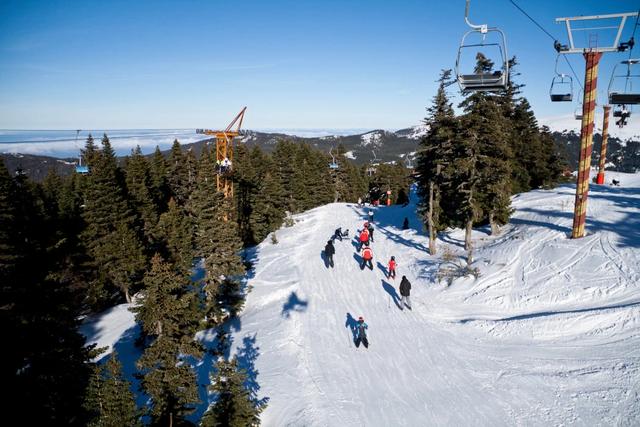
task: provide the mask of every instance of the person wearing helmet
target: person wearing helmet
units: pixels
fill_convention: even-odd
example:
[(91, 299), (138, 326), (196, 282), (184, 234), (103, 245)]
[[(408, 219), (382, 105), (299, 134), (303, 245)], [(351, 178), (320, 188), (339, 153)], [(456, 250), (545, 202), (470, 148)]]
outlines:
[(368, 243), (366, 243), (364, 248), (362, 251), (362, 262), (360, 266), (361, 270), (364, 270), (365, 266), (368, 266), (372, 271), (373, 269), (372, 259), (373, 257), (373, 252), (371, 248), (369, 247)]
[(330, 267), (334, 267), (333, 255), (335, 254), (335, 248), (334, 248), (332, 240), (329, 240), (326, 245), (324, 250), (325, 260), (325, 264), (327, 268)]
[(358, 349), (361, 342), (366, 348), (368, 348), (369, 343), (367, 338), (366, 331), (368, 329), (368, 325), (364, 321), (363, 317), (360, 316), (357, 323), (356, 330), (355, 344)]
[(395, 279), (396, 275), (396, 270), (397, 264), (394, 256), (391, 256), (391, 258), (388, 264), (388, 273), (387, 278), (391, 278)]
[(359, 242), (358, 251), (360, 251), (361, 250), (363, 245), (368, 245), (369, 241), (369, 232), (367, 228), (363, 228), (363, 229), (360, 234), (359, 238)]

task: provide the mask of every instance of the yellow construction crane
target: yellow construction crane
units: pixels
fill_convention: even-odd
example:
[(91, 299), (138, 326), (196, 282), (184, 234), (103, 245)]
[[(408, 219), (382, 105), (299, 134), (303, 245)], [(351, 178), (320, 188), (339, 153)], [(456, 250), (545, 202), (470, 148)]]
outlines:
[[(232, 180), (233, 166), (233, 138), (239, 135), (243, 120), (245, 111), (247, 107), (245, 106), (224, 130), (196, 129), (196, 134), (213, 135), (216, 139), (216, 173), (217, 191), (222, 191), (225, 197), (233, 197), (233, 184)], [(236, 125), (235, 131), (231, 129)]]

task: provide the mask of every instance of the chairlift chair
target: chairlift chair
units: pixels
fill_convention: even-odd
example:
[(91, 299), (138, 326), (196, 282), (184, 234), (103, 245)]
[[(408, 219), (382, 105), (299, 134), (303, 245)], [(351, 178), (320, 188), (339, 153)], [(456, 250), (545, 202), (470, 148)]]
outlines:
[(573, 99), (573, 81), (572, 77), (566, 74), (558, 72), (558, 61), (561, 55), (558, 55), (556, 59), (555, 72), (555, 76), (553, 77), (550, 89), (550, 98), (552, 102), (571, 102)]
[[(615, 66), (609, 83), (608, 91), (609, 103), (613, 105), (636, 105), (640, 104), (640, 92), (638, 89), (640, 86), (640, 72), (636, 71), (640, 63), (640, 59), (629, 59), (621, 62)], [(626, 66), (626, 74), (617, 74), (616, 71), (619, 65)], [(623, 85), (615, 86), (619, 81), (624, 81)], [(635, 81), (635, 90), (633, 85)]]
[(582, 106), (578, 106), (575, 111), (574, 114), (575, 119), (578, 120), (582, 120), (583, 116), (582, 110)]
[(332, 161), (329, 165), (329, 168), (332, 169), (339, 169), (339, 166), (335, 159), (335, 157), (332, 152), (333, 148), (334, 147), (332, 147), (329, 152), (330, 156), (332, 157)]
[[(80, 152), (78, 156), (78, 162), (75, 167), (75, 172), (79, 174), (87, 174), (89, 173), (89, 169), (88, 165), (83, 165), (82, 162), (82, 152), (80, 149)], [(79, 133), (82, 130), (78, 129), (76, 132), (75, 144), (76, 148), (78, 148), (77, 141)]]
[[(471, 0), (466, 0), (465, 21), (471, 29), (463, 35), (458, 51), (455, 70), (458, 83), (463, 93), (470, 92), (496, 92), (506, 89), (508, 84), (509, 72), (509, 66), (507, 57), (506, 40), (504, 33), (499, 29), (495, 27), (489, 27), (485, 24), (479, 25), (475, 25), (470, 22), (468, 18), (469, 4)], [(500, 59), (502, 63), (501, 70), (486, 72), (465, 73), (461, 71), (461, 58), (465, 49), (476, 47), (497, 47), (500, 53)], [(473, 34), (475, 35), (480, 34), (482, 38), (481, 43), (466, 44), (467, 37)], [(498, 42), (485, 43), (488, 33), (494, 33), (498, 35)]]

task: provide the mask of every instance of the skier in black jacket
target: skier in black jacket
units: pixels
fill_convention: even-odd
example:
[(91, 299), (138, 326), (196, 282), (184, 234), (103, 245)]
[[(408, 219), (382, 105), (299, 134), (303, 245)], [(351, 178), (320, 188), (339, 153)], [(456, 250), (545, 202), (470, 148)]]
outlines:
[(400, 296), (401, 294), (400, 308), (403, 309), (403, 305), (407, 305), (407, 308), (411, 310), (410, 296), (411, 284), (406, 276), (402, 276), (402, 279), (400, 285)]
[(332, 240), (329, 240), (326, 245), (324, 251), (324, 252), (326, 259), (326, 263), (327, 267), (334, 267), (333, 255), (335, 254), (335, 248), (334, 248)]

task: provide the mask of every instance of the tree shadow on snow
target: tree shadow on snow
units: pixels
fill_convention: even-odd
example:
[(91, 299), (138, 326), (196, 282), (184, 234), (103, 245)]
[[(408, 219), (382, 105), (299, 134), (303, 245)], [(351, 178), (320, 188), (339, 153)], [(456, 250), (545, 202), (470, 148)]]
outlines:
[(247, 335), (243, 339), (243, 346), (237, 349), (237, 354), (238, 366), (245, 371), (246, 375), (245, 387), (249, 392), (251, 401), (258, 407), (264, 407), (270, 399), (269, 397), (258, 398), (258, 393), (260, 389), (260, 386), (257, 380), (259, 372), (255, 367), (255, 363), (259, 355), (259, 347), (256, 346), (256, 333), (252, 336)]
[(401, 309), (402, 308), (399, 302), (400, 298), (397, 293), (395, 288), (390, 284), (383, 279), (382, 282), (383, 289), (388, 293), (393, 300), (394, 304), (399, 308)]
[(308, 301), (301, 300), (297, 295), (295, 291), (292, 291), (287, 301), (283, 306), (281, 314), (285, 318), (289, 318), (292, 312), (305, 312), (308, 305)]

